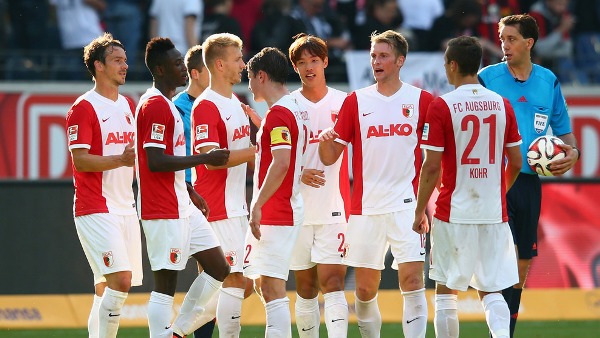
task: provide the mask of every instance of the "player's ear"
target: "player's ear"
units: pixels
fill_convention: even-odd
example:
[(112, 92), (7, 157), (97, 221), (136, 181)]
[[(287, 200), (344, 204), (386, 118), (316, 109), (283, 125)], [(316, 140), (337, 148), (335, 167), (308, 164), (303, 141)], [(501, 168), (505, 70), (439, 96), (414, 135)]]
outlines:
[(323, 61), (323, 65), (324, 63), (323, 67), (326, 68), (327, 68), (328, 64), (328, 57), (325, 57)]

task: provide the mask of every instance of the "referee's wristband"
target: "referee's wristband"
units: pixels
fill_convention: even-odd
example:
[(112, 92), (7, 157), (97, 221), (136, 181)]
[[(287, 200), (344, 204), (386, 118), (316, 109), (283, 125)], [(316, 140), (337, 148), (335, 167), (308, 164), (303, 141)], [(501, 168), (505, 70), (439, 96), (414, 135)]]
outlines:
[(577, 160), (579, 160), (581, 156), (581, 151), (578, 147), (574, 146), (571, 147), (575, 150), (577, 150), (578, 155)]

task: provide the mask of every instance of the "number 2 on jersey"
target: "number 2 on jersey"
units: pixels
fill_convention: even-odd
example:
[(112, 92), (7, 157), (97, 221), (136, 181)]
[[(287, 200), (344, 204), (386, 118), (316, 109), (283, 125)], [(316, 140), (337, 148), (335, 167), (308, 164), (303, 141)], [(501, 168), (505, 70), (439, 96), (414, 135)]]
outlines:
[[(461, 130), (467, 132), (471, 129), (471, 136), (464, 152), (461, 157), (461, 165), (470, 164), (481, 164), (481, 158), (469, 157), (472, 151), (479, 139), (481, 124), (479, 117), (473, 114), (469, 114), (464, 116), (461, 122)], [(493, 114), (481, 120), (483, 124), (487, 124), (489, 128), (489, 139), (488, 150), (489, 159), (488, 157), (489, 164), (495, 164), (496, 140), (496, 115)]]

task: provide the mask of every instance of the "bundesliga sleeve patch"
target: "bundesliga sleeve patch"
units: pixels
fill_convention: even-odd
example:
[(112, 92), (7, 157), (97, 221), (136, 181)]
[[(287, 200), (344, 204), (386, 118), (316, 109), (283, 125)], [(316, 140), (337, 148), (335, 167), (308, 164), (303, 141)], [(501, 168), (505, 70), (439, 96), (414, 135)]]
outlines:
[(208, 137), (208, 125), (206, 124), (202, 124), (195, 127), (195, 138), (196, 140), (200, 140), (207, 139)]
[(271, 144), (286, 144), (291, 145), (291, 135), (289, 129), (286, 127), (276, 127), (270, 132)]
[(162, 141), (164, 140), (165, 129), (165, 126), (161, 124), (153, 123), (152, 128), (151, 136), (149, 137), (153, 140)]
[(427, 141), (428, 140), (429, 128), (429, 123), (425, 123), (423, 129), (422, 135), (422, 139), (423, 141)]
[(75, 141), (78, 139), (78, 125), (73, 125), (68, 127), (68, 138), (70, 142)]

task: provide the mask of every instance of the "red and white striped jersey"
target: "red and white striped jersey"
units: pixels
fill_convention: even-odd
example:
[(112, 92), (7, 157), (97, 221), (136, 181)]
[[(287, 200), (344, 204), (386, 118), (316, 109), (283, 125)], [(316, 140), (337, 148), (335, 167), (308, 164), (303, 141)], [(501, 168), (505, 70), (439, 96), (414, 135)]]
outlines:
[(268, 201), (263, 206), (261, 224), (281, 226), (290, 226), (302, 224), (303, 218), (303, 201), (299, 190), (302, 172), (303, 158), (308, 130), (307, 122), (308, 114), (300, 108), (296, 100), (290, 95), (285, 95), (268, 110), (265, 117), (262, 121), (256, 137), (257, 148), (254, 177), (253, 199), (257, 198), (259, 190), (263, 184), (269, 167), (273, 160), (272, 151), (279, 149), (290, 149), (291, 153), (289, 169), (281, 185)]
[[(103, 156), (118, 155), (122, 154), (125, 148), (134, 138), (135, 133), (133, 111), (134, 107), (132, 102), (120, 94), (117, 100), (113, 101), (99, 94), (95, 90), (90, 90), (79, 97), (68, 112), (66, 119), (66, 123), (68, 146), (70, 151), (77, 148), (85, 148), (89, 150), (89, 154)], [(96, 213), (110, 213), (120, 215), (132, 215), (136, 213), (132, 187), (133, 181), (133, 168), (127, 167), (121, 167), (101, 172), (78, 172), (73, 165), (74, 185), (75, 189), (74, 204), (74, 215), (79, 216)]]
[(327, 93), (320, 101), (315, 103), (310, 101), (303, 96), (300, 89), (290, 93), (298, 102), (302, 108), (308, 112), (309, 124), (308, 142), (306, 147), (304, 168), (323, 170), (325, 177), (325, 185), (318, 188), (314, 188), (305, 184), (301, 184), (300, 189), (303, 199), (305, 211), (303, 224), (308, 225), (333, 224), (345, 223), (349, 212), (350, 192), (348, 165), (348, 153), (346, 149), (335, 163), (326, 167), (320, 160), (318, 152), (319, 142), (318, 135), (325, 129), (333, 126), (347, 93), (328, 87)]
[[(236, 150), (245, 149), (250, 146), (250, 126), (248, 118), (241, 107), (241, 101), (234, 95), (230, 98), (225, 97), (207, 88), (194, 103), (192, 121), (192, 139), (194, 153), (199, 153), (200, 148), (206, 146), (215, 146), (223, 149)], [(204, 164), (195, 168), (197, 177), (194, 185), (195, 189), (206, 201), (210, 209), (209, 222), (247, 215), (246, 188), (246, 180), (247, 164), (243, 163), (234, 167), (214, 170), (208, 170)]]
[(504, 168), (505, 148), (519, 146), (521, 142), (513, 109), (507, 100), (478, 84), (461, 85), (455, 90), (434, 100), (428, 111), (422, 139), (421, 148), (436, 151), (443, 151), (442, 160), (442, 187), (436, 203), (435, 217), (445, 222), (468, 224), (494, 224), (508, 221), (505, 198), (506, 194)]
[(166, 155), (186, 156), (186, 145), (184, 133), (184, 126), (181, 116), (173, 103), (168, 99), (157, 89), (153, 87), (147, 90), (141, 97), (137, 107), (136, 118), (137, 133), (136, 144), (136, 164), (138, 181), (138, 212), (142, 220), (163, 219), (175, 219), (188, 217), (191, 211), (190, 202), (185, 180), (185, 170), (173, 172), (151, 172), (148, 166), (146, 153), (145, 149), (150, 147), (163, 148)]
[(345, 100), (334, 128), (340, 136), (336, 141), (345, 145), (352, 144), (353, 189), (351, 207), (351, 214), (360, 215), (373, 215), (394, 212), (415, 207), (419, 172), (421, 164), (421, 152), (419, 142), (427, 109), (433, 98), (430, 93), (403, 82), (400, 89), (391, 96), (385, 96), (379, 93), (375, 85), (360, 89), (350, 94)]

